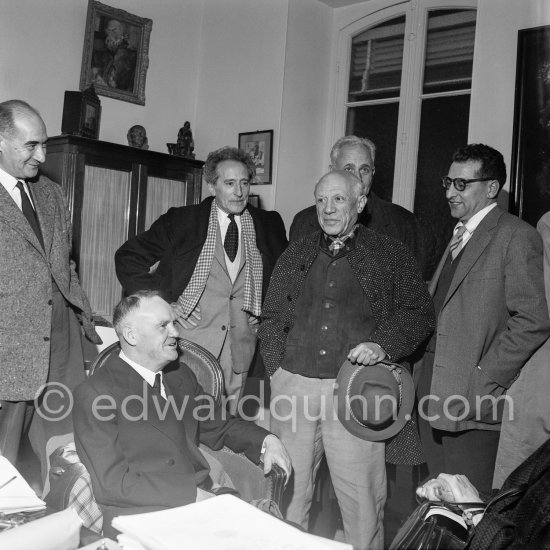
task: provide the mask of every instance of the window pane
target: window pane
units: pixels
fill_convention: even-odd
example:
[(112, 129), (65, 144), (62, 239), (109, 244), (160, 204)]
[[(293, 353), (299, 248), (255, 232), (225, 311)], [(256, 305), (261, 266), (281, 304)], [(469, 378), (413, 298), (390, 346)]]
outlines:
[(405, 16), (401, 16), (366, 30), (352, 39), (352, 45), (348, 101), (353, 102), (371, 99), (391, 97), (399, 97), (404, 41)]
[(425, 99), (422, 104), (421, 119), (414, 211), (435, 237), (435, 249), (432, 255), (431, 275), (442, 255), (457, 221), (450, 216), (450, 212), (440, 180), (441, 176), (446, 175), (451, 162), (452, 155), (457, 148), (467, 144), (470, 95)]
[(471, 85), (475, 32), (476, 10), (440, 10), (428, 12), (428, 30), (425, 60), (424, 81), (424, 93), (429, 93), (454, 90), (469, 89)]
[(392, 201), (396, 145), (397, 136), (398, 102), (386, 104), (349, 108), (346, 127), (346, 135), (354, 135), (371, 139), (375, 144), (377, 148), (375, 163), (376, 171), (373, 183), (373, 190), (377, 195), (386, 200)]

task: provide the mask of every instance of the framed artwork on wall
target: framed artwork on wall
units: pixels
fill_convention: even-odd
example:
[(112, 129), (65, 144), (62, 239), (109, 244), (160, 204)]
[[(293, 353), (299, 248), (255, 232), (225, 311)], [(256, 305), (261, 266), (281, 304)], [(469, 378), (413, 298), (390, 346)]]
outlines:
[(518, 30), (518, 41), (512, 158), (510, 174), (510, 210), (529, 223), (535, 226), (542, 215), (550, 209), (550, 26)]
[(272, 184), (272, 161), (273, 139), (273, 130), (266, 130), (264, 131), (257, 131), (253, 132), (239, 133), (239, 147), (250, 155), (256, 167), (256, 179), (252, 184)]
[(152, 21), (106, 5), (94, 0), (89, 0), (84, 41), (80, 83), (80, 90), (85, 90), (93, 84), (97, 94), (141, 105), (145, 105), (145, 83), (149, 60), (148, 53)]

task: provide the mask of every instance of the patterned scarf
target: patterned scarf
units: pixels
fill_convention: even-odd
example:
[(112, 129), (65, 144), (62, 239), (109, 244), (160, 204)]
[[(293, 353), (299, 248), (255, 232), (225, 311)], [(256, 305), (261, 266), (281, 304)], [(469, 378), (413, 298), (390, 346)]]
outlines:
[(327, 236), (331, 242), (328, 247), (332, 252), (333, 256), (336, 256), (341, 249), (345, 246), (345, 242), (353, 236), (359, 224), (355, 224), (349, 233), (340, 237), (333, 237), (327, 234)]
[[(187, 319), (198, 303), (206, 285), (214, 257), (218, 224), (218, 212), (216, 203), (214, 199), (212, 203), (206, 239), (189, 283), (177, 301), (176, 308), (178, 316)], [(256, 236), (253, 221), (249, 212), (246, 208), (241, 215), (242, 238), (245, 254), (245, 276), (244, 297), (242, 310), (258, 317), (261, 312), (261, 305), (263, 270), (262, 260), (256, 245)]]

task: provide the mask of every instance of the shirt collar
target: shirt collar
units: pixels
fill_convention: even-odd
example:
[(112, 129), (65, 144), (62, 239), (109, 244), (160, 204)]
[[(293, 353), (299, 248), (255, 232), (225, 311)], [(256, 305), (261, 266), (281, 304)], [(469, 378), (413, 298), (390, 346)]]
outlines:
[[(11, 175), (1, 168), (0, 169), (0, 182), (9, 193), (12, 194), (19, 180)], [(25, 184), (26, 187), (26, 183)]]
[[(125, 355), (123, 351), (120, 350), (119, 357), (135, 370), (151, 387), (153, 387), (156, 373), (138, 364), (134, 361), (130, 359)], [(161, 384), (165, 383), (164, 382), (162, 369), (160, 372), (161, 376)]]
[(454, 232), (456, 233), (458, 227), (464, 225), (468, 233), (472, 234), (487, 214), (498, 205), (494, 202), (482, 209), (470, 218), (466, 223), (460, 222), (455, 226)]

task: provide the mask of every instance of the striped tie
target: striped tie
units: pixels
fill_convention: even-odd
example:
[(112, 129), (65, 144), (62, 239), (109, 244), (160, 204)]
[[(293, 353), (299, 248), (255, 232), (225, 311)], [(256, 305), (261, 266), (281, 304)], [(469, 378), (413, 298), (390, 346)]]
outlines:
[(464, 233), (466, 230), (466, 226), (462, 225), (457, 228), (457, 229), (450, 243), (450, 249), (452, 260), (453, 262), (460, 252), (462, 248), (462, 242)]

